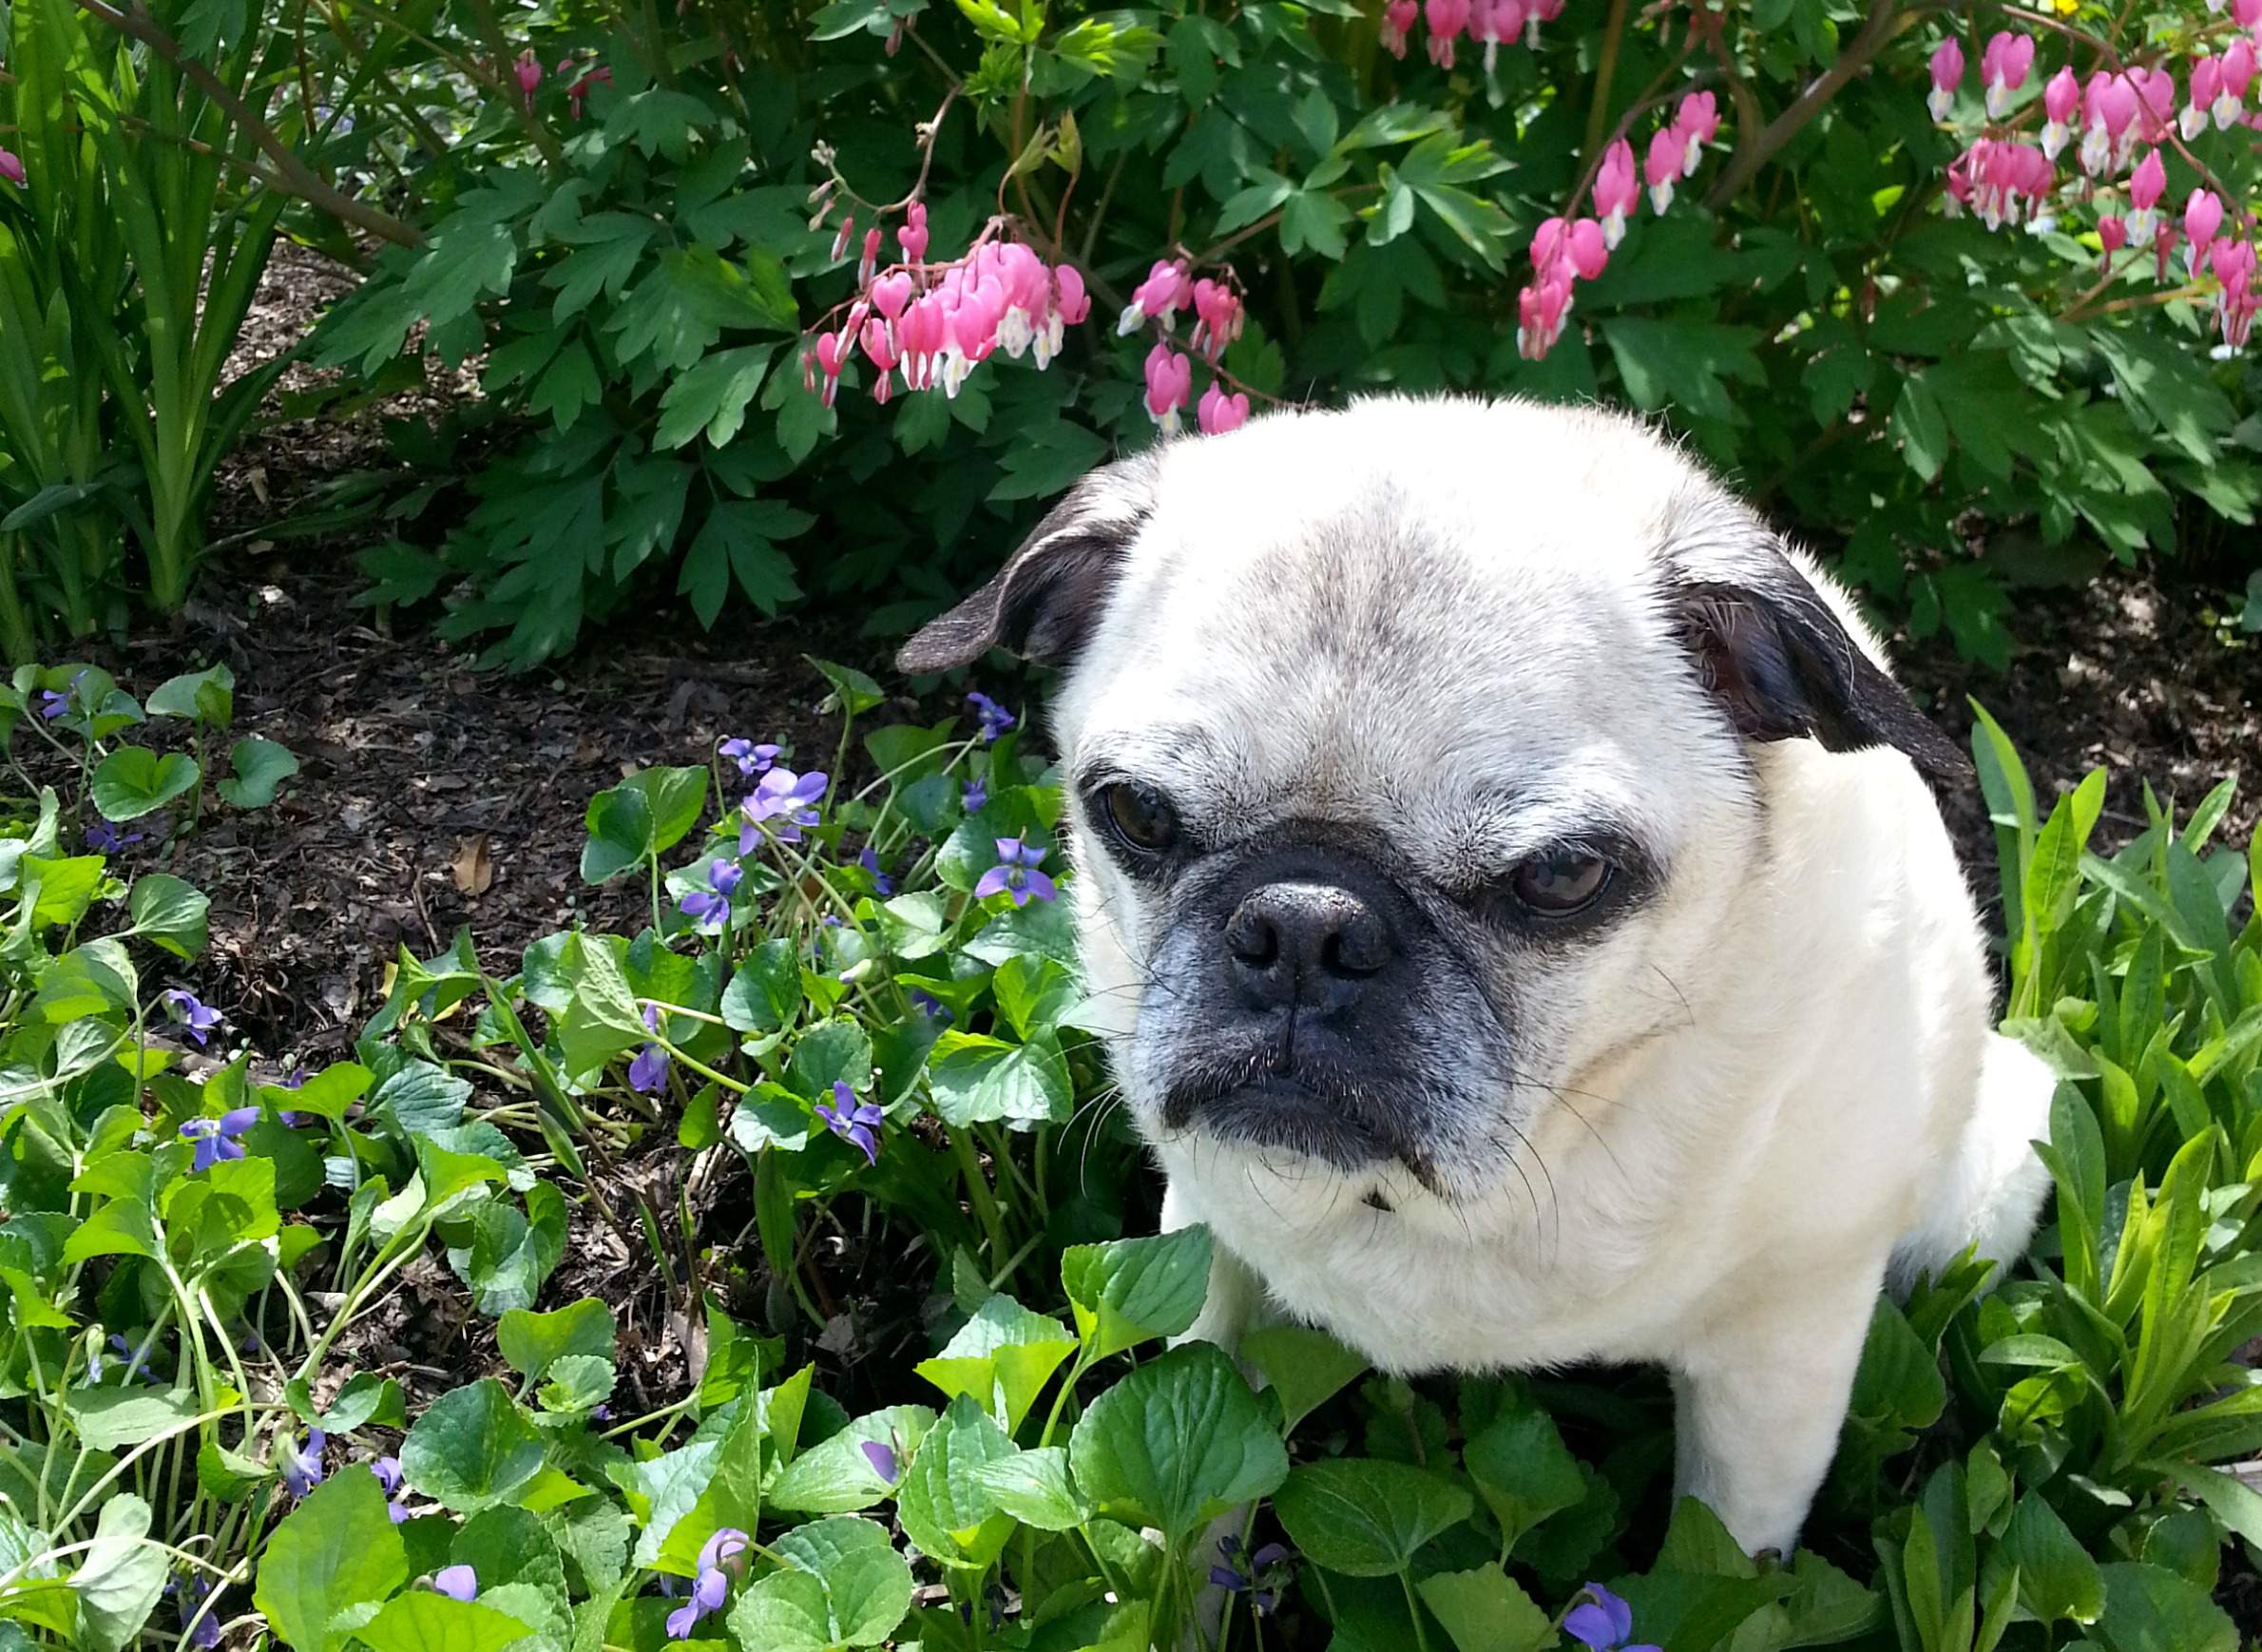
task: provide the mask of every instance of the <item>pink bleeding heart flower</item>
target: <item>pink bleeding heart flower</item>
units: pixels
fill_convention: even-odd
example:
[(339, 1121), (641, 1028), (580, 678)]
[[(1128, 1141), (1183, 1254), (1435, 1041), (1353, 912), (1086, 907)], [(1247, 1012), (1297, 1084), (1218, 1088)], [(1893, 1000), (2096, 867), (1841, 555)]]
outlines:
[(2153, 242), (2156, 263), (2156, 280), (2164, 282), (2167, 279), (2171, 257), (2175, 247), (2181, 238), (2176, 224), (2163, 219), (2157, 227)]
[(1483, 67), (1488, 75), (1495, 70), (1500, 45), (1514, 43), (1524, 28), (1526, 10), (1523, 0), (1471, 0), (1468, 23), (1468, 37), (1484, 46)]
[(1470, 11), (1470, 0), (1424, 0), (1424, 13), (1428, 30), (1427, 49), (1431, 62), (1441, 68), (1451, 69), (1455, 63), (1455, 42), (1466, 28)]
[(2100, 216), (2098, 221), (2098, 231), (2101, 248), (2107, 259), (2125, 245), (2128, 240), (2127, 225), (2119, 216), (2107, 214)]
[(2245, 96), (2255, 76), (2257, 65), (2257, 50), (2253, 41), (2242, 36), (2232, 43), (2220, 59), (2217, 93), (2210, 108), (2217, 131), (2227, 129), (2242, 117)]
[(1541, 26), (1560, 17), (1566, 0), (1525, 0), (1524, 14), (1524, 44), (1528, 49), (1538, 50), (1541, 44)]
[(1644, 177), (1654, 213), (1661, 215), (1668, 210), (1674, 198), (1676, 182), (1680, 178), (1685, 144), (1682, 135), (1671, 127), (1666, 127), (1654, 134), (1644, 163)]
[(2166, 187), (2166, 174), (2160, 152), (2156, 148), (2149, 151), (2132, 174), (2129, 182), (2130, 210), (2126, 218), (2128, 233), (2133, 241), (2141, 246), (2153, 240), (2158, 219), (2157, 208)]
[(1250, 410), (1249, 398), (1244, 393), (1225, 394), (1220, 382), (1213, 380), (1198, 402), (1197, 412), (1198, 427), (1202, 433), (1214, 435), (1222, 434), (1238, 428), (1247, 421)]
[(924, 390), (931, 383), (935, 365), (947, 338), (946, 317), (940, 296), (930, 294), (908, 306), (896, 328), (907, 389)]
[(1517, 338), (1519, 353), (1525, 359), (1540, 360), (1561, 338), (1572, 306), (1571, 282), (1567, 275), (1558, 274), (1528, 285), (1518, 294), (1519, 320)]
[(1929, 59), (1929, 72), (1932, 89), (1927, 95), (1927, 108), (1934, 121), (1945, 121), (1952, 107), (1956, 90), (1964, 75), (1965, 61), (1961, 46), (1952, 36), (1941, 43)]
[(513, 70), (515, 80), (529, 108), (531, 108), (535, 91), (546, 73), (530, 48), (522, 53), (515, 63)]
[(1684, 145), (1681, 161), (1683, 178), (1693, 177), (1700, 163), (1703, 146), (1712, 141), (1720, 124), (1715, 93), (1705, 91), (1689, 94), (1681, 100), (1672, 128), (1681, 136)]
[(2214, 242), (2210, 262), (2219, 285), (2216, 300), (2216, 317), (2225, 345), (2233, 350), (2243, 349), (2249, 340), (2257, 305), (2262, 303), (2262, 295), (2255, 292), (2256, 254), (2253, 241), (2223, 239)]
[(1409, 34), (1419, 15), (1419, 0), (1391, 0), (1385, 8), (1378, 32), (1378, 43), (1393, 56), (1402, 60), (1406, 55)]
[(1146, 409), (1163, 435), (1173, 434), (1179, 429), (1179, 414), (1191, 395), (1192, 363), (1184, 354), (1173, 351), (1167, 341), (1158, 341), (1145, 360)]
[(1614, 251), (1623, 239), (1628, 220), (1638, 207), (1639, 193), (1636, 161), (1631, 144), (1622, 138), (1610, 144), (1598, 170), (1592, 193), (1593, 205), (1601, 221), (1606, 249)]
[(1084, 320), (1089, 314), (1090, 302), (1084, 279), (1074, 266), (1064, 263), (1054, 267), (1055, 311), (1067, 325), (1075, 325)]
[(895, 272), (877, 279), (872, 283), (870, 296), (872, 306), (891, 326), (900, 318), (915, 292), (915, 283), (911, 276), (904, 272)]
[(2126, 163), (2139, 101), (2137, 91), (2125, 76), (2099, 73), (2092, 76), (2085, 88), (2085, 128), (2078, 157), (2084, 172), (2093, 177), (2118, 171)]
[(2224, 217), (2221, 199), (2211, 190), (2200, 188), (2189, 195), (2183, 215), (2186, 270), (2195, 279), (2206, 267)]
[(1242, 302), (1226, 282), (1204, 279), (1196, 282), (1191, 299), (1198, 320), (1189, 344), (1213, 363), (1239, 336), (1245, 321)]
[(1600, 276), (1607, 265), (1609, 253), (1602, 226), (1594, 219), (1581, 219), (1569, 225), (1562, 241), (1563, 255), (1579, 279), (1592, 279)]
[(2212, 108), (2221, 91), (2220, 62), (2210, 55), (2203, 54), (2195, 58), (2191, 64), (2187, 101), (2178, 117), (2178, 131), (2187, 142), (2195, 139), (2212, 124)]
[(1177, 312), (1191, 302), (1194, 283), (1183, 262), (1172, 259), (1158, 259), (1150, 268), (1148, 276), (1134, 291), (1131, 300), (1119, 318), (1118, 336), (1131, 334), (1151, 319), (1160, 321), (1166, 331), (1174, 324)]
[(2001, 120), (2008, 106), (2012, 94), (2024, 86), (2035, 57), (2035, 43), (2030, 36), (2001, 31), (1991, 36), (1983, 53), (1981, 68), (1986, 112), (1990, 120)]
[(2230, 0), (2229, 9), (2233, 22), (2241, 29), (2251, 32), (2262, 25), (2262, 0)]
[(915, 201), (906, 209), (905, 221), (898, 229), (896, 239), (906, 260), (915, 264), (922, 262), (930, 243), (926, 205)]
[(2042, 148), (2046, 157), (2054, 161), (2070, 140), (2072, 120), (2080, 104), (2080, 86), (2069, 64), (2061, 67), (2044, 86), (2043, 99), (2046, 121), (2041, 136)]
[(2163, 141), (2174, 123), (2176, 88), (2174, 73), (2166, 68), (2150, 69), (2137, 66), (2127, 70), (2127, 79), (2137, 94), (2137, 134), (2144, 143), (2157, 144)]
[(856, 273), (856, 280), (859, 287), (867, 286), (873, 279), (882, 246), (882, 232), (876, 224), (866, 232)]
[(833, 405), (837, 393), (839, 376), (849, 355), (849, 338), (846, 333), (826, 332), (817, 336), (814, 347), (815, 365), (822, 376), (819, 392), (822, 404), (828, 407)]
[(28, 173), (23, 160), (17, 154), (0, 147), (0, 179), (20, 188), (28, 186)]
[(901, 360), (898, 345), (887, 321), (876, 315), (865, 321), (858, 335), (858, 343), (875, 370), (872, 398), (878, 405), (887, 405), (892, 394), (892, 373)]

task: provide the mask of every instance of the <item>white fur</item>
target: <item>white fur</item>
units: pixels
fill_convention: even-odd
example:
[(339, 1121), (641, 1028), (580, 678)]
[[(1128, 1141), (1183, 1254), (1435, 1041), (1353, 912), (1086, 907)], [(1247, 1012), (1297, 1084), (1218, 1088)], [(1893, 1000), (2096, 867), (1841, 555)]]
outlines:
[[(1317, 815), (1378, 826), (1423, 866), (1505, 861), (1603, 803), (1638, 821), (1670, 869), (1659, 897), (1522, 998), (1515, 1157), (1455, 1166), (1448, 1203), (1396, 1166), (1350, 1173), (1160, 1126), (1155, 1053), (1139, 1035), (1153, 920), (1141, 886), (1084, 843), (1077, 893), (1089, 989), (1113, 1017), (1113, 1063), (1169, 1181), (1165, 1223), (1208, 1222), (1220, 1245), (1219, 1277), (1199, 1333), (1231, 1343), (1254, 1313), (1279, 1312), (1323, 1326), (1392, 1372), (1544, 1367), (1591, 1358), (1664, 1363), (1679, 1393), (1678, 1489), (1705, 1498), (1747, 1547), (1790, 1549), (1831, 1459), (1876, 1293), (1978, 1243), (1995, 1260), (2023, 1247), (2045, 1183), (2028, 1143), (2045, 1134), (2051, 1078), (2038, 1060), (1989, 1031), (1991, 989), (1976, 914), (1937, 806), (1908, 759), (1889, 748), (1834, 755), (1809, 739), (1748, 746), (1694, 682), (1655, 596), (1662, 555), (1699, 576), (1741, 553), (1711, 538), (1667, 544), (1693, 501), (1752, 523), (1678, 452), (1629, 420), (1527, 405), (1382, 400), (1338, 413), (1261, 419), (1227, 437), (1171, 443), (1160, 452), (1152, 508), (1102, 618), (1058, 697), (1055, 735), (1071, 774), (1099, 754), (1177, 763), (1186, 788), (1256, 835), (1276, 820)], [(1878, 649), (1844, 594), (1801, 562), (1864, 648)], [(1420, 581), (1405, 589), (1406, 546), (1423, 548)], [(1505, 814), (1473, 801), (1506, 789), (1517, 800)]]

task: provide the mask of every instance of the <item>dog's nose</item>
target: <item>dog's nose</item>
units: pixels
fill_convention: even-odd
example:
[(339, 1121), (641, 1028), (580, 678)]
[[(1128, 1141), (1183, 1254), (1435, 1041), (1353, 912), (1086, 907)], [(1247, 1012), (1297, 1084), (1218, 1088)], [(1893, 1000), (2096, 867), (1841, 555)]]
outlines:
[(1361, 983), (1386, 967), (1393, 953), (1389, 929), (1371, 907), (1346, 888), (1329, 883), (1285, 881), (1263, 885), (1248, 894), (1226, 924), (1224, 940), (1243, 993), (1261, 1008), (1303, 1003), (1337, 1007), (1354, 997)]

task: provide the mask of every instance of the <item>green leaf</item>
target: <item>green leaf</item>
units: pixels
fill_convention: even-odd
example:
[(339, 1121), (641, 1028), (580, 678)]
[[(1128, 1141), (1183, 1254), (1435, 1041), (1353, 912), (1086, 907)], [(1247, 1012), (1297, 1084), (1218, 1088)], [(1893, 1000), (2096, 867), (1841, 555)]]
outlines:
[(585, 817), (589, 838), (584, 849), (581, 871), (585, 882), (602, 883), (674, 847), (696, 826), (707, 798), (709, 776), (702, 767), (660, 767), (642, 771), (592, 798)]
[(1726, 380), (1764, 386), (1767, 378), (1752, 348), (1760, 337), (1754, 329), (1712, 322), (1619, 316), (1601, 323), (1629, 396), (1644, 411), (1674, 410), (1725, 422), (1736, 420), (1736, 404)]
[(344, 1645), (353, 1632), (333, 1627), (341, 1611), (385, 1600), (409, 1581), (409, 1564), (401, 1532), (390, 1518), (385, 1492), (374, 1473), (342, 1471), (325, 1481), (279, 1525), (264, 1546), (258, 1570), (254, 1602), (278, 1637), (297, 1652), (328, 1652)]
[(1072, 1306), (1079, 1337), (1096, 1360), (1154, 1338), (1179, 1335), (1192, 1326), (1207, 1297), (1213, 1244), (1207, 1226), (1198, 1224), (1159, 1236), (1072, 1247), (1062, 1254), (1062, 1278)]
[(1502, 1526), (1504, 1545), (1511, 1548), (1520, 1538), (1552, 1514), (1578, 1505), (1586, 1497), (1586, 1474), (1563, 1443), (1552, 1417), (1536, 1404), (1527, 1403), (1503, 1412), (1466, 1441), (1463, 1464)]
[(914, 1369), (948, 1396), (968, 1395), (1010, 1432), (1017, 1430), (1052, 1373), (1077, 1348), (1076, 1338), (1059, 1320), (1027, 1309), (1003, 1294), (990, 1297), (940, 1353)]
[(1208, 1522), (1231, 1508), (1278, 1489), (1289, 1470), (1285, 1450), (1247, 1384), (1223, 1351), (1206, 1343), (1188, 1343), (1139, 1367), (1092, 1403), (1074, 1428), (1069, 1449), (1073, 1479), (1102, 1514), (1130, 1526), (1158, 1527), (1180, 1550)]
[(2097, 1563), (2041, 1494), (2029, 1491), (2021, 1500), (2003, 1539), (2003, 1557), (2019, 1568), (2018, 1594), (2023, 1606), (2045, 1624), (2069, 1620), (2085, 1625), (2096, 1622), (2104, 1609), (2104, 1582)]
[(722, 448), (738, 432), (778, 346), (767, 342), (717, 353), (675, 378), (661, 395), (660, 423), (654, 437), (654, 448), (663, 451), (682, 447), (703, 433), (710, 447)]
[(609, 1359), (614, 1352), (616, 1330), (612, 1310), (599, 1297), (585, 1297), (549, 1314), (517, 1309), (504, 1315), (496, 1327), (499, 1351), (510, 1367), (530, 1380), (540, 1379), (557, 1360), (571, 1355), (592, 1355)]
[(769, 1033), (782, 1029), (793, 1018), (803, 1000), (796, 947), (790, 937), (776, 937), (757, 946), (743, 961), (722, 995), (719, 1012), (727, 1027), (743, 1033)]
[[(907, 1616), (912, 1597), (912, 1579), (904, 1558), (895, 1550), (885, 1528), (870, 1521), (846, 1516), (823, 1519), (780, 1534), (771, 1546), (784, 1559), (818, 1578), (827, 1591), (830, 1621), (830, 1645), (876, 1646), (886, 1642)], [(744, 1646), (768, 1645), (765, 1641), (744, 1640)]]
[(1417, 1592), (1447, 1631), (1458, 1652), (1540, 1652), (1557, 1643), (1553, 1622), (1497, 1564), (1487, 1564), (1468, 1571), (1436, 1573), (1420, 1581)]
[(442, 1394), (411, 1428), (399, 1452), (404, 1479), (412, 1489), (458, 1512), (470, 1512), (508, 1502), (542, 1470), (544, 1445), (534, 1426), (497, 1379), (486, 1378)]
[(1893, 405), (1887, 430), (1900, 443), (1906, 462), (1920, 478), (1929, 483), (1938, 477), (1951, 447), (1946, 412), (1921, 371), (1907, 375)]
[(481, 1601), (462, 1602), (431, 1590), (418, 1589), (397, 1596), (354, 1634), (375, 1652), (495, 1652), (528, 1636), (530, 1625)]
[(2241, 1641), (2233, 1621), (2216, 1605), (2206, 1589), (2159, 1566), (2123, 1562), (2102, 1566), (2107, 1604), (2096, 1631), (2109, 1652), (2237, 1652)]
[(1380, 1577), (1407, 1569), (1416, 1553), (1436, 1535), (1469, 1517), (1475, 1498), (1450, 1481), (1412, 1465), (1382, 1460), (1332, 1459), (1296, 1467), (1274, 1498), (1275, 1510), (1299, 1552), (1331, 1570), (1360, 1577)]
[(1073, 1084), (1056, 1032), (1041, 1031), (1025, 1046), (984, 1035), (948, 1029), (936, 1041), (929, 1069), (935, 1112), (949, 1124), (961, 1128), (976, 1123), (999, 1121), (1066, 1123), (1074, 1105)]
[(299, 760), (285, 745), (259, 737), (248, 737), (235, 741), (230, 751), (231, 775), (219, 780), (216, 789), (222, 799), (235, 808), (249, 811), (272, 805), (282, 782), (299, 772)]
[(1014, 1520), (1003, 1511), (979, 1476), (983, 1466), (1016, 1455), (1012, 1440), (968, 1394), (961, 1393), (927, 1435), (905, 1471), (897, 1494), (897, 1512), (905, 1532), (924, 1554), (945, 1566), (982, 1571), (996, 1560), (1013, 1531)]
[(26, 852), (18, 862), (23, 886), (38, 885), (39, 893), (32, 914), (34, 924), (72, 926), (86, 914), (103, 883), (105, 862), (101, 855), (53, 858)]
[(119, 823), (143, 817), (195, 788), (201, 772), (193, 759), (179, 753), (157, 754), (144, 747), (129, 745), (115, 749), (96, 766), (90, 783), (90, 795), (99, 812), (108, 820)]
[(1365, 1358), (1316, 1329), (1283, 1323), (1255, 1331), (1241, 1340), (1239, 1354), (1264, 1373), (1269, 1390), (1279, 1398), (1283, 1409), (1282, 1433), (1292, 1433), (1297, 1424), (1368, 1368)]
[(117, 1652), (139, 1635), (162, 1595), (167, 1580), (167, 1556), (163, 1548), (147, 1540), (152, 1515), (148, 1504), (133, 1492), (120, 1492), (102, 1503), (95, 1534), (81, 1558), (70, 1582), (79, 1601), (78, 1645), (98, 1652)]
[(882, 1501), (893, 1489), (881, 1478), (860, 1448), (868, 1441), (889, 1446), (901, 1464), (909, 1461), (936, 1421), (935, 1412), (922, 1406), (895, 1406), (855, 1419), (845, 1429), (802, 1452), (782, 1470), (768, 1489), (768, 1501), (773, 1508), (811, 1514), (853, 1513)]
[(208, 941), (208, 897), (179, 878), (161, 873), (150, 873), (136, 879), (128, 893), (128, 908), (135, 932), (176, 955), (191, 961), (202, 952)]
[(123, 1450), (184, 1431), (194, 1423), (198, 1414), (195, 1395), (185, 1391), (106, 1387), (73, 1389), (67, 1393), (63, 1408), (83, 1444), (96, 1452)]
[(985, 1464), (976, 1471), (976, 1481), (1005, 1512), (1025, 1525), (1047, 1531), (1064, 1531), (1087, 1524), (1095, 1513), (1074, 1484), (1065, 1448), (1051, 1447), (1021, 1451)]
[(235, 676), (225, 663), (217, 663), (201, 672), (179, 674), (167, 680), (149, 695), (144, 709), (149, 717), (165, 717), (195, 720), (224, 729), (233, 720)]

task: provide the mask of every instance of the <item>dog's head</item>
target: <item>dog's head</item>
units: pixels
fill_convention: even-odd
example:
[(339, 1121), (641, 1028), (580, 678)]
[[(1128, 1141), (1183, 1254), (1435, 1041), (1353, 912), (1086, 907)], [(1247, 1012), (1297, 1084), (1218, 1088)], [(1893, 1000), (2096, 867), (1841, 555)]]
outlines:
[(1262, 1167), (1326, 1195), (1432, 1202), (1459, 1222), (1513, 1181), (1517, 1143), (1573, 1102), (1575, 1077), (1688, 1013), (1676, 981), (1735, 962), (1707, 956), (1760, 866), (1771, 742), (1809, 739), (1835, 751), (1891, 745), (1939, 779), (1963, 760), (1886, 674), (1850, 609), (1747, 509), (1636, 422), (1525, 404), (1387, 400), (1338, 413), (1266, 417), (1226, 437), (1171, 443), (1086, 477), (989, 585), (904, 647), (907, 670), (961, 665), (996, 644), (1065, 669), (1053, 723), (1072, 799), (1087, 983), (1114, 1030), (1113, 1057), (1134, 1116), (1150, 1140)]

